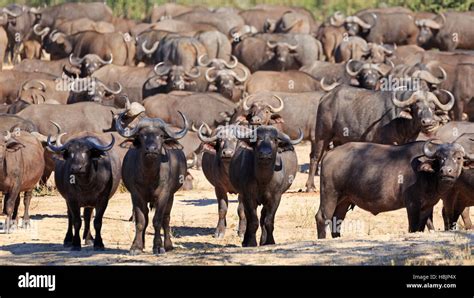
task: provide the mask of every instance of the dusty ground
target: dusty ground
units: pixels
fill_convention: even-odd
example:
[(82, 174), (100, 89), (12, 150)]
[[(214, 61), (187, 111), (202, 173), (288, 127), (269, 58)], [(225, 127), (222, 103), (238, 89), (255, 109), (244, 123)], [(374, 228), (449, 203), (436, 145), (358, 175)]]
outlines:
[[(225, 238), (221, 240), (213, 238), (214, 230), (217, 219), (217, 206), (213, 190), (200, 172), (192, 171), (195, 178), (195, 190), (177, 193), (173, 209), (171, 222), (175, 250), (157, 257), (151, 253), (153, 229), (150, 225), (147, 231), (145, 253), (139, 256), (129, 256), (128, 251), (134, 236), (134, 226), (128, 219), (131, 213), (131, 201), (128, 193), (116, 194), (111, 200), (105, 215), (102, 235), (107, 249), (103, 252), (96, 252), (87, 245), (79, 252), (72, 252), (61, 246), (67, 228), (66, 207), (64, 200), (59, 196), (45, 196), (33, 198), (30, 211), (33, 222), (29, 230), (20, 229), (11, 234), (0, 234), (0, 265), (61, 265), (65, 264), (98, 265), (148, 264), (169, 265), (239, 265), (243, 264), (274, 265), (312, 265), (316, 264), (355, 265), (381, 264), (386, 265), (431, 264), (474, 264), (471, 248), (474, 242), (474, 233), (461, 231), (455, 232), (442, 232), (441, 203), (436, 206), (434, 219), (437, 232), (408, 234), (406, 210), (400, 210), (374, 216), (358, 208), (349, 212), (344, 225), (341, 239), (317, 240), (314, 217), (319, 204), (319, 195), (302, 193), (307, 175), (299, 172), (290, 191), (284, 195), (276, 216), (275, 239), (278, 245), (255, 248), (241, 248), (241, 240), (236, 234), (237, 221), (237, 196), (231, 196), (228, 217), (228, 228)], [(309, 144), (297, 147), (300, 165), (308, 161)]]

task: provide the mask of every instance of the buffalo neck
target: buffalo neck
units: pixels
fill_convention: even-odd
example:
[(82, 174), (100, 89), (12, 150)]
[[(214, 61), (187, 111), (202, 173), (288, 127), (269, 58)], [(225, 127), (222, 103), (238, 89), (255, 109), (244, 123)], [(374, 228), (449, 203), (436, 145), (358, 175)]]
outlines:
[(267, 184), (272, 180), (274, 172), (275, 162), (275, 158), (272, 159), (271, 162), (266, 162), (264, 163), (259, 161), (255, 154), (254, 156), (255, 160), (254, 165), (254, 170), (256, 179), (258, 184)]
[(161, 153), (156, 155), (156, 157), (152, 158), (146, 158), (143, 154), (140, 159), (140, 164), (139, 168), (143, 169), (143, 176), (144, 180), (150, 179), (148, 180), (156, 181), (156, 177), (160, 176), (159, 175), (160, 169), (160, 165), (163, 158), (163, 156)]

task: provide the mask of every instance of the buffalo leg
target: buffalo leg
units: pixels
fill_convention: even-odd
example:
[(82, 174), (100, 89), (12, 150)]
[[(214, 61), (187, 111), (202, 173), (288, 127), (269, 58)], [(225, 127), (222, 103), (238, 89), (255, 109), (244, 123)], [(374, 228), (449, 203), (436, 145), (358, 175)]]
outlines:
[(331, 198), (325, 191), (322, 187), (321, 200), (319, 209), (315, 217), (316, 221), (317, 229), (318, 239), (322, 239), (326, 238), (326, 226), (333, 216), (337, 206), (338, 196), (337, 194), (331, 194)]
[(153, 253), (157, 255), (166, 252), (163, 246), (163, 242), (161, 236), (161, 229), (163, 225), (163, 220), (169, 198), (169, 194), (162, 193), (159, 198), (155, 205), (156, 209), (153, 219), (153, 224), (155, 232), (154, 236), (153, 245)]
[(469, 207), (468, 207), (464, 209), (461, 215), (463, 220), (465, 229), (468, 230), (472, 229), (472, 223), (470, 217), (470, 211)]
[(96, 208), (96, 212), (94, 220), (95, 237), (94, 242), (94, 250), (104, 250), (105, 248), (101, 235), (101, 230), (103, 221), (103, 217), (108, 204), (108, 199), (106, 198), (101, 201), (100, 202)]
[(324, 148), (328, 148), (329, 144), (330, 143), (324, 140), (319, 140), (311, 143), (310, 163), (309, 170), (308, 179), (306, 183), (306, 192), (312, 192), (316, 191), (316, 188), (314, 182), (314, 178), (316, 174), (316, 172), (324, 150)]
[[(409, 202), (407, 206), (407, 211), (409, 227), (409, 232), (412, 233), (421, 231), (420, 228), (421, 224), (420, 215), (420, 209), (419, 205), (415, 202)], [(424, 224), (423, 222), (423, 228), (424, 226), (425, 222)]]
[(5, 212), (7, 216), (7, 228), (6, 232), (10, 234), (10, 230), (12, 223), (12, 219), (15, 219), (16, 215), (15, 212), (18, 208), (17, 204), (19, 204), (19, 195), (20, 191), (18, 186), (15, 186), (14, 188), (10, 190), (10, 191), (6, 197), (6, 205)]
[(64, 239), (63, 246), (66, 247), (70, 247), (72, 246), (73, 234), (73, 230), (72, 232), (73, 225), (72, 214), (71, 214), (69, 206), (68, 207), (67, 213), (68, 217), (68, 229), (66, 235)]
[(21, 199), (21, 197), (20, 193), (19, 193), (16, 199), (14, 204), (14, 208), (12, 216), (12, 223), (16, 229), (17, 226), (18, 228), (19, 219), (18, 212)]
[(29, 211), (29, 207), (31, 202), (32, 196), (32, 191), (26, 191), (24, 194), (24, 211), (23, 220), (22, 224), (23, 228), (28, 228), (30, 225)]
[(238, 210), (239, 222), (238, 235), (239, 237), (243, 237), (245, 233), (246, 225), (245, 211), (244, 208), (241, 198), (240, 194), (238, 197)]
[(93, 209), (94, 208), (86, 207), (83, 212), (84, 221), (84, 225), (83, 240), (85, 241), (85, 245), (89, 245), (93, 244), (93, 240), (94, 240), (90, 231), (90, 225)]
[(256, 202), (252, 201), (250, 198), (243, 196), (242, 201), (244, 205), (245, 215), (247, 223), (246, 229), (244, 237), (242, 244), (243, 247), (253, 247), (257, 246), (256, 236), (256, 232), (258, 228), (258, 224), (257, 207)]
[[(262, 210), (262, 217), (264, 217), (263, 221), (262, 230), (262, 235), (260, 245), (267, 245), (276, 244), (273, 236), (275, 215), (281, 200), (281, 194), (277, 194), (271, 199), (267, 200), (267, 203)], [(267, 237), (263, 238), (264, 233), (263, 232), (263, 228), (265, 228), (266, 236)], [(263, 216), (263, 210), (265, 210), (265, 216)]]
[(265, 220), (267, 216), (267, 209), (268, 209), (267, 205), (264, 205), (261, 211), (260, 218), (261, 235), (260, 240), (260, 245), (264, 245), (266, 243), (268, 234), (267, 231), (265, 223)]
[(219, 239), (224, 238), (226, 227), (226, 216), (228, 208), (228, 199), (226, 191), (216, 187), (215, 192), (218, 203), (218, 214), (219, 218), (214, 237)]
[(80, 251), (81, 249), (80, 229), (81, 229), (82, 222), (79, 205), (77, 201), (73, 201), (75, 202), (69, 202), (70, 206), (71, 216), (73, 224), (74, 230), (72, 242), (72, 246), (71, 250), (76, 251)]
[(133, 202), (134, 206), (135, 222), (136, 231), (134, 240), (130, 250), (130, 255), (135, 255), (143, 252), (145, 241), (145, 235), (146, 229), (148, 225), (148, 212), (149, 210), (146, 202), (138, 199), (134, 199)]
[(170, 251), (174, 248), (173, 247), (171, 239), (170, 218), (171, 211), (173, 204), (174, 196), (171, 196), (166, 207), (166, 208), (163, 219), (164, 240), (164, 245), (165, 251)]
[[(331, 220), (331, 234), (332, 238), (337, 238), (341, 236), (340, 231), (343, 220), (344, 220), (349, 208), (351, 204), (352, 203), (348, 200), (344, 200), (338, 204), (334, 212), (333, 216)], [(333, 229), (336, 228), (336, 230)]]

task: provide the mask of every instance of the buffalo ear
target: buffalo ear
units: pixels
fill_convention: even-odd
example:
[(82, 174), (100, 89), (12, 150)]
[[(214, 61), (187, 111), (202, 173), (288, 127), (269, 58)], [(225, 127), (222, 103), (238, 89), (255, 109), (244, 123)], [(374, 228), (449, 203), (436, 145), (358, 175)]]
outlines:
[(92, 149), (91, 152), (91, 157), (92, 159), (96, 159), (103, 158), (101, 157), (107, 156), (107, 152), (102, 150)]
[(285, 122), (282, 116), (278, 114), (271, 114), (273, 115), (269, 118), (271, 119), (270, 124), (283, 123)]
[(6, 150), (10, 152), (14, 152), (20, 149), (26, 147), (23, 144), (15, 140), (10, 140), (6, 145)]
[(165, 140), (165, 142), (163, 144), (163, 148), (166, 149), (177, 149), (182, 150), (183, 148), (183, 146), (177, 141), (173, 139), (167, 139), (169, 140)]
[(213, 145), (209, 143), (205, 143), (203, 146), (204, 149), (211, 152), (215, 152), (213, 153), (217, 152), (216, 146), (218, 145), (216, 144), (217, 145)]
[(410, 120), (414, 119), (413, 118), (409, 111), (410, 110), (405, 109), (403, 110), (399, 113), (398, 117)]
[(433, 160), (425, 160), (420, 163), (417, 170), (420, 172), (427, 172), (432, 173), (434, 172), (433, 165)]
[(468, 169), (474, 169), (474, 161), (472, 160), (468, 160), (467, 158), (464, 162), (463, 168)]

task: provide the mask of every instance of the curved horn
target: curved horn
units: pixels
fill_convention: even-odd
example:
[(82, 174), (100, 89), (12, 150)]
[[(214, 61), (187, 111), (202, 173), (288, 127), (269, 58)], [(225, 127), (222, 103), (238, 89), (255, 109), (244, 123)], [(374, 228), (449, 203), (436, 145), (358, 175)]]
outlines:
[(415, 92), (405, 101), (401, 101), (396, 98), (396, 93), (394, 90), (392, 93), (392, 101), (394, 105), (400, 108), (403, 108), (411, 105), (417, 101), (419, 97), (419, 93), (420, 91)]
[[(164, 63), (166, 62), (161, 62), (157, 64), (156, 64), (154, 68), (154, 72), (159, 76), (163, 76), (169, 73), (170, 69), (170, 67), (169, 66)], [(164, 72), (163, 70), (159, 72), (158, 69), (162, 67), (164, 67)]]
[(439, 80), (443, 81), (447, 79), (447, 74), (445, 70), (440, 66), (438, 66), (438, 67), (442, 74), (442, 78)]
[(21, 90), (25, 90), (30, 89), (34, 87), (33, 84), (35, 83), (37, 83), (42, 87), (37, 89), (39, 89), (43, 92), (47, 91), (46, 90), (46, 86), (45, 83), (37, 79), (32, 79), (24, 82), (21, 88)]
[(270, 105), (268, 105), (272, 113), (277, 113), (282, 111), (284, 107), (284, 101), (281, 99), (282, 98), (276, 95), (273, 95), (273, 97), (277, 99), (280, 103), (280, 106), (277, 108), (274, 107)]
[(351, 67), (350, 69), (350, 64), (353, 62), (355, 62), (355, 60), (351, 59), (347, 61), (346, 65), (345, 69), (346, 67), (346, 72), (351, 76), (357, 76), (359, 72), (360, 72), (362, 68), (361, 68), (357, 71), (356, 72), (352, 71)]
[(129, 138), (134, 136), (138, 131), (140, 127), (140, 123), (141, 123), (143, 119), (131, 130), (127, 129), (124, 129), (121, 124), (122, 120), (123, 117), (126, 112), (121, 112), (115, 120), (115, 127), (118, 133), (122, 136), (126, 138)]
[(228, 68), (231, 69), (235, 68), (238, 64), (238, 59), (233, 55), (231, 55), (232, 60), (233, 62), (231, 63), (227, 63), (224, 59), (222, 63)]
[(360, 18), (357, 16), (350, 16), (346, 18), (346, 22), (350, 22), (358, 24), (360, 26), (365, 29), (369, 29), (373, 26), (365, 22)]
[(341, 84), (342, 83), (338, 83), (337, 81), (328, 86), (327, 87), (324, 83), (325, 78), (321, 78), (323, 79), (320, 82), (321, 87), (324, 91), (328, 92), (333, 90), (335, 88)]
[(121, 86), (120, 82), (115, 82), (116, 85), (118, 85), (118, 89), (117, 90), (113, 90), (109, 88), (109, 87), (104, 84), (103, 85), (105, 90), (110, 93), (116, 95), (122, 92), (122, 84)]
[(187, 133), (189, 124), (187, 119), (183, 113), (179, 111), (178, 112), (181, 116), (183, 120), (183, 129), (175, 133), (166, 125), (163, 127), (168, 135), (169, 136), (175, 140), (183, 138), (186, 134)]
[(88, 137), (86, 138), (88, 143), (94, 147), (92, 148), (102, 151), (108, 151), (112, 149), (114, 144), (115, 144), (115, 138), (113, 134), (111, 134), (112, 139), (110, 143), (107, 145), (101, 145), (95, 137)]
[(242, 83), (246, 81), (250, 75), (250, 74), (249, 70), (245, 67), (241, 67), (240, 69), (242, 69), (244, 73), (243, 77), (239, 77), (236, 72), (232, 72), (232, 76), (238, 81)]
[(97, 60), (98, 60), (103, 64), (107, 65), (112, 63), (113, 61), (113, 54), (111, 53), (109, 54), (110, 56), (109, 60), (103, 60), (100, 56), (96, 55), (97, 56)]
[(3, 11), (10, 16), (15, 17), (15, 18), (23, 14), (23, 10), (21, 13), (17, 14), (13, 12), (6, 7), (2, 9), (4, 10)]
[(294, 45), (288, 44), (287, 43), (287, 47), (291, 50), (295, 50), (299, 47), (298, 43)]
[(207, 54), (204, 54), (199, 56), (197, 61), (199, 66), (205, 67), (209, 66), (212, 62), (212, 60), (208, 59), (208, 61), (206, 64), (203, 59), (204, 57), (208, 57)]
[(142, 50), (145, 54), (150, 55), (154, 53), (157, 49), (159, 44), (159, 41), (154, 42), (154, 43), (150, 49), (148, 49), (146, 48), (147, 40), (145, 40), (141, 45)]
[(61, 35), (65, 36), (65, 34), (61, 32), (57, 31), (53, 33), (51, 33), (50, 38), (52, 42), (56, 42), (56, 39), (57, 41), (59, 35)]
[(272, 49), (276, 47), (278, 43), (270, 41), (267, 41), (267, 46)]
[[(206, 143), (210, 143), (216, 141), (218, 139), (218, 135), (217, 134), (211, 137), (207, 137), (202, 134), (202, 129), (206, 124), (203, 122), (200, 127), (198, 131), (198, 137), (202, 142)], [(211, 132), (212, 134), (212, 131)]]
[(433, 150), (434, 148), (431, 148), (434, 146), (435, 148), (438, 147), (439, 145), (432, 142), (433, 140), (431, 139), (427, 141), (426, 141), (424, 145), (423, 146), (423, 152), (425, 156), (429, 158), (433, 158), (435, 156), (436, 152), (436, 150)]
[(448, 111), (452, 109), (455, 103), (455, 98), (453, 94), (449, 91), (448, 90), (440, 89), (440, 91), (446, 93), (449, 97), (450, 99), (448, 103), (444, 104), (442, 104), (439, 100), (433, 93), (429, 93), (428, 98), (434, 102), (441, 110)]
[(214, 67), (212, 67), (208, 69), (205, 74), (206, 80), (210, 83), (214, 82), (217, 78), (218, 76), (216, 72), (216, 75), (212, 77), (210, 76), (210, 72), (216, 68)]
[(74, 55), (72, 52), (69, 56), (69, 60), (70, 64), (76, 66), (80, 66), (81, 64), (85, 58), (78, 58), (74, 57)]
[(56, 144), (58, 144), (58, 146), (53, 145), (51, 142), (51, 135), (49, 135), (46, 142), (47, 142), (47, 147), (54, 152), (60, 152), (64, 150), (66, 146), (61, 143), (61, 137), (67, 133), (61, 133), (56, 139)]
[(185, 74), (191, 78), (195, 79), (200, 77), (201, 73), (199, 69), (200, 68), (194, 67), (192, 70), (194, 69), (195, 70), (194, 73), (186, 71), (185, 70)]
[(300, 143), (303, 140), (304, 136), (303, 132), (302, 132), (301, 128), (298, 129), (299, 133), (299, 137), (297, 139), (293, 140), (290, 139), (289, 136), (282, 132), (278, 132), (278, 138), (283, 141), (286, 142), (290, 143), (292, 145), (296, 145)]
[(41, 25), (37, 24), (33, 26), (33, 31), (36, 35), (41, 36), (43, 37), (49, 33), (50, 29), (49, 27), (46, 27), (40, 30), (40, 26)]
[(248, 95), (250, 96), (245, 97), (242, 102), (242, 107), (244, 111), (249, 111), (250, 109), (250, 108), (247, 104), (248, 99), (253, 95)]

